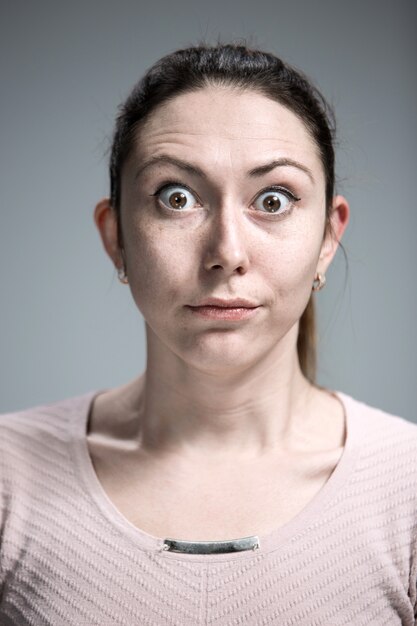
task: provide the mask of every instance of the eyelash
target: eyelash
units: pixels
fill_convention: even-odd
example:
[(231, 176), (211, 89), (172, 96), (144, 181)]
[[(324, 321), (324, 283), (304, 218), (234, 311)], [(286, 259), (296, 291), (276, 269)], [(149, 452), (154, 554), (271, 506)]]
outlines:
[[(291, 206), (283, 212), (275, 214), (266, 212), (263, 214), (268, 217), (277, 220), (289, 214), (292, 210), (295, 203), (301, 200), (301, 198), (296, 196), (294, 193), (285, 187), (278, 185), (271, 185), (260, 190), (255, 197), (254, 200), (263, 194), (269, 191), (278, 191), (285, 195), (291, 203)], [(150, 194), (151, 197), (156, 197), (167, 188), (171, 186), (180, 186), (187, 190), (196, 197), (198, 201), (200, 201), (196, 193), (187, 185), (178, 181), (170, 180), (162, 183), (154, 193)], [(182, 212), (176, 209), (170, 209), (164, 206), (165, 210), (176, 213)], [(261, 210), (257, 212), (263, 213)]]
[(168, 188), (172, 186), (178, 186), (188, 190), (190, 193), (197, 197), (197, 195), (190, 187), (185, 184), (178, 181), (172, 180), (162, 183), (154, 193), (150, 194), (150, 196), (155, 197), (156, 197), (163, 191), (167, 188)]

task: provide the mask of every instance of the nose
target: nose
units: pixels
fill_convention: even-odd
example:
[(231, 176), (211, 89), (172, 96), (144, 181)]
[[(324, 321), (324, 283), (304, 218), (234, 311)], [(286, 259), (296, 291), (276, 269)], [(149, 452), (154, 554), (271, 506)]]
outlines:
[(244, 228), (242, 212), (229, 207), (222, 207), (212, 218), (210, 222), (204, 254), (204, 267), (207, 271), (218, 270), (230, 274), (234, 273), (245, 274), (249, 266), (249, 259), (247, 245), (247, 235)]

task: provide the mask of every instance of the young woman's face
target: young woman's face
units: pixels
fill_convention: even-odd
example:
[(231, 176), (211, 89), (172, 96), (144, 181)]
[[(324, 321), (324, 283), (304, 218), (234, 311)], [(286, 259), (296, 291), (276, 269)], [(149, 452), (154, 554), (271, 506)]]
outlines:
[[(216, 372), (250, 364), (286, 342), (285, 337), (296, 337), (297, 325), (310, 296), (315, 273), (326, 269), (331, 258), (320, 258), (325, 230), (325, 182), (323, 168), (316, 146), (303, 123), (290, 110), (258, 93), (227, 88), (208, 87), (198, 91), (181, 95), (156, 110), (139, 133), (135, 147), (123, 170), (122, 181), (121, 214), (124, 249), (130, 287), (135, 301), (147, 322), (149, 339), (202, 370)], [(248, 301), (246, 307), (214, 308), (199, 308), (208, 298)]]

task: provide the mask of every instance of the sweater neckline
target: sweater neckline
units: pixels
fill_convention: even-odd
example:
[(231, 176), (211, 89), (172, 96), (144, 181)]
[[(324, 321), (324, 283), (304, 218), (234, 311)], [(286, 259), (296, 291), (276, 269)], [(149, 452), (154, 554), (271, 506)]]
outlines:
[(97, 476), (89, 452), (87, 442), (87, 432), (88, 420), (92, 404), (97, 396), (105, 391), (104, 390), (90, 392), (79, 397), (75, 404), (71, 422), (73, 430), (73, 436), (71, 440), (73, 457), (77, 473), (90, 499), (107, 522), (111, 524), (115, 532), (127, 539), (139, 549), (159, 555), (163, 558), (192, 562), (219, 562), (258, 558), (265, 554), (278, 549), (284, 544), (298, 539), (317, 523), (321, 523), (321, 517), (332, 500), (340, 491), (347, 480), (353, 473), (359, 450), (356, 434), (357, 430), (356, 412), (358, 403), (351, 397), (339, 391), (329, 391), (343, 404), (345, 419), (345, 441), (342, 453), (336, 466), (329, 478), (316, 495), (307, 503), (303, 509), (290, 520), (266, 535), (258, 535), (259, 547), (255, 551), (251, 550), (217, 554), (195, 554), (172, 552), (165, 550), (165, 538), (156, 537), (144, 531), (133, 524), (124, 516), (108, 497)]

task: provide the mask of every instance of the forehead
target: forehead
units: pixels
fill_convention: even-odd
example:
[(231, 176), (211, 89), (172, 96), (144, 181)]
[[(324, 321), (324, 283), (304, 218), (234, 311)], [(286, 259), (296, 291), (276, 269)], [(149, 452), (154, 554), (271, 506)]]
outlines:
[(199, 90), (178, 95), (155, 110), (140, 129), (134, 152), (139, 157), (157, 156), (168, 151), (175, 156), (192, 158), (205, 162), (208, 166), (214, 162), (220, 165), (233, 162), (234, 166), (248, 167), (252, 164), (268, 158), (287, 157), (299, 160), (312, 170), (322, 169), (318, 148), (302, 120), (287, 107), (255, 91), (228, 87), (209, 86)]

